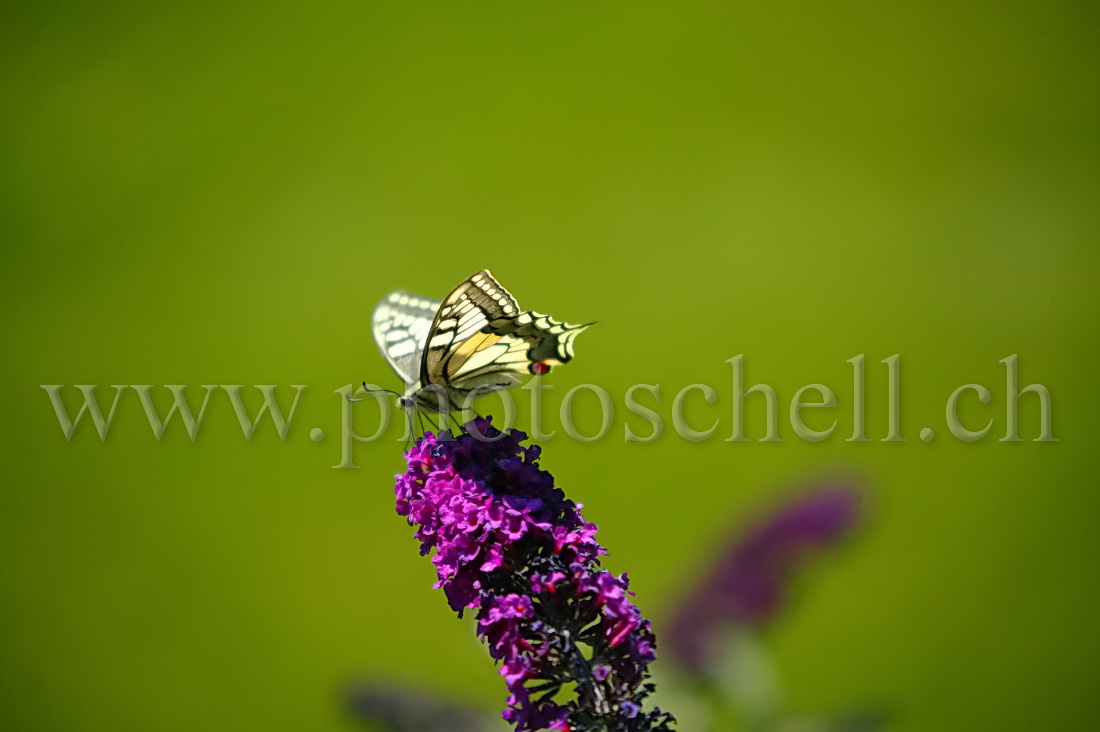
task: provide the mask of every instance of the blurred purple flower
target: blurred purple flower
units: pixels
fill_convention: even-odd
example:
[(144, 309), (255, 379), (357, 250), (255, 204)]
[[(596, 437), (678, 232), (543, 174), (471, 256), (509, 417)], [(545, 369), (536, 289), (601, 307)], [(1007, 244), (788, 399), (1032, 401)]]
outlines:
[[(397, 512), (414, 525), (423, 555), (435, 549), (436, 586), (443, 589), (453, 610), (478, 608), (478, 630), (500, 668), (510, 694), (504, 716), (519, 732), (542, 729), (627, 732), (670, 729), (671, 716), (656, 710), (641, 712), (641, 702), (652, 690), (646, 666), (655, 658), (655, 642), (650, 625), (630, 599), (626, 574), (617, 577), (602, 569), (598, 557), (606, 552), (595, 540), (596, 526), (584, 522), (579, 505), (567, 500), (549, 473), (538, 468), (539, 446), (521, 447), (527, 436), (519, 430), (501, 434), (486, 417), (467, 424), (468, 433), (449, 440), (428, 433), (406, 453), (407, 472), (396, 477)], [(557, 695), (564, 685), (575, 683), (575, 697)]]
[(760, 626), (775, 616), (784, 605), (786, 580), (801, 561), (823, 548), (838, 541), (849, 532), (857, 520), (860, 494), (852, 485), (840, 484), (822, 487), (802, 495), (780, 507), (756, 525), (741, 533), (719, 554), (710, 572), (676, 609), (668, 626), (668, 654), (687, 670), (700, 674), (708, 672), (713, 663), (712, 651), (716, 636), (724, 625)]

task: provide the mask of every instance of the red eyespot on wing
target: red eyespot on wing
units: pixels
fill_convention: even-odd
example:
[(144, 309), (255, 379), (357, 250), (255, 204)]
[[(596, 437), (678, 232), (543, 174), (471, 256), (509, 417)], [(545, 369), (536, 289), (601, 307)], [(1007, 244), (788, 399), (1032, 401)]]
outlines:
[(529, 365), (529, 370), (536, 375), (542, 375), (548, 373), (551, 369), (550, 365), (543, 361), (537, 361), (539, 362), (534, 362)]

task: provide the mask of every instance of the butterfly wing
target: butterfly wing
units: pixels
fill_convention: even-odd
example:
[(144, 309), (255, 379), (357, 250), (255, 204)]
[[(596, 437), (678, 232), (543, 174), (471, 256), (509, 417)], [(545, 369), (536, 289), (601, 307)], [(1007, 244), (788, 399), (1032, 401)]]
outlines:
[(492, 277), (488, 270), (481, 270), (456, 287), (439, 306), (428, 333), (427, 345), (421, 365), (420, 377), (422, 385), (435, 384), (445, 387), (452, 386), (469, 359), (482, 350), (491, 349), (495, 353), (501, 349), (495, 348), (503, 336), (493, 333), (482, 332), (493, 322), (518, 316), (520, 310), (515, 298)]
[[(461, 399), (475, 388), (489, 386), (509, 388), (518, 384), (518, 374), (543, 373), (552, 365), (564, 363), (572, 358), (574, 338), (588, 326), (563, 323), (541, 313), (520, 310), (515, 298), (486, 271), (482, 270), (461, 284), (444, 300), (436, 315), (429, 333), (421, 371), (421, 383), (446, 388), (453, 400)], [(538, 362), (544, 370), (536, 371), (532, 368)]]
[(529, 347), (523, 340), (509, 335), (500, 335), (480, 331), (456, 348), (447, 360), (449, 377), (445, 385), (454, 396), (463, 397), (476, 388), (490, 386), (501, 388), (510, 388), (518, 384), (517, 374), (527, 374), (529, 361), (527, 355)]
[(418, 379), (423, 354), (429, 332), (442, 302), (417, 296), (399, 289), (388, 294), (375, 308), (372, 317), (372, 332), (377, 345), (390, 365), (406, 384), (414, 384)]
[(532, 311), (525, 311), (512, 318), (502, 319), (491, 324), (493, 332), (508, 335), (522, 340), (527, 346), (526, 360), (530, 363), (542, 363), (548, 366), (564, 364), (571, 360), (574, 354), (573, 345), (575, 338), (592, 324), (577, 325), (559, 321), (548, 315)]
[(562, 322), (542, 313), (524, 311), (513, 317), (498, 318), (459, 346), (449, 359), (450, 373), (449, 385), (454, 391), (467, 392), (478, 386), (491, 385), (508, 388), (517, 384), (517, 374), (547, 373), (553, 365), (564, 364), (573, 358), (573, 341), (589, 324), (577, 325)]

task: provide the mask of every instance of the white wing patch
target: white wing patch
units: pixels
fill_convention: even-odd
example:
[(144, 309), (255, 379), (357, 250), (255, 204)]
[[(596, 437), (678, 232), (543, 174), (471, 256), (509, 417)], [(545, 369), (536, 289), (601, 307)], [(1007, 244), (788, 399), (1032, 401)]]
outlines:
[(399, 290), (389, 293), (376, 307), (372, 316), (372, 330), (376, 343), (390, 365), (408, 385), (415, 383), (418, 378), (421, 356), (434, 317), (441, 302), (420, 297)]

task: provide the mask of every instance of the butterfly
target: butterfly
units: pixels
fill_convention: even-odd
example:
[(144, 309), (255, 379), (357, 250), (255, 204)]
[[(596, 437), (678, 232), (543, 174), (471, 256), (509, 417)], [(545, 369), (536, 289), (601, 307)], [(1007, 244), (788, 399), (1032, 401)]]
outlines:
[(379, 349), (406, 386), (398, 405), (407, 410), (419, 409), (443, 414), (464, 407), (471, 398), (494, 389), (507, 389), (519, 384), (519, 374), (543, 374), (573, 358), (573, 342), (591, 324), (568, 324), (538, 312), (521, 310), (515, 298), (486, 270), (480, 270), (461, 283), (441, 302), (397, 290), (390, 293), (372, 311), (372, 332)]

